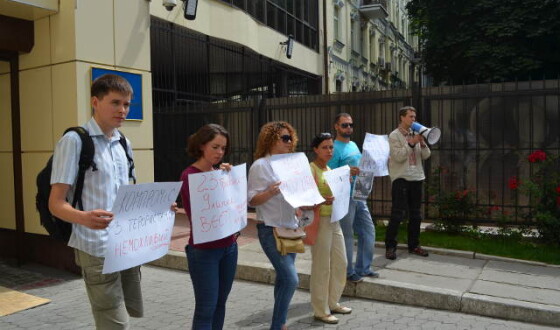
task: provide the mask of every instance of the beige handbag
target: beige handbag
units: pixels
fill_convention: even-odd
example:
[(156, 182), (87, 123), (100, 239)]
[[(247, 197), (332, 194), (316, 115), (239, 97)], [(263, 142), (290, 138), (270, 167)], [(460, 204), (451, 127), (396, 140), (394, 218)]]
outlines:
[(275, 227), (273, 231), (276, 242), (277, 249), (282, 256), (286, 255), (289, 253), (304, 253), (305, 251), (304, 244), (302, 238), (306, 236), (303, 228), (292, 229)]

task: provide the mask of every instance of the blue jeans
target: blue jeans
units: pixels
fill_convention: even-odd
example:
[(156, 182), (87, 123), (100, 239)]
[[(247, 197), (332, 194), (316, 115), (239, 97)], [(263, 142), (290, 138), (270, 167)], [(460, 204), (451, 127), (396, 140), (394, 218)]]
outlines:
[[(375, 228), (373, 221), (366, 203), (362, 201), (356, 201), (351, 198), (349, 205), (349, 213), (339, 221), (343, 232), (347, 258), (347, 277), (357, 274), (363, 276), (369, 273), (373, 258), (374, 253), (375, 233)], [(357, 254), (355, 268), (353, 262), (354, 232), (358, 236), (357, 243)]]
[(227, 247), (211, 249), (201, 249), (188, 246), (185, 247), (188, 260), (189, 271), (194, 289), (195, 299), (195, 310), (193, 320), (192, 329), (196, 330), (201, 329), (222, 329), (225, 316), (225, 309), (227, 298), (231, 290), (236, 270), (238, 254), (238, 249), (237, 242)]
[(276, 277), (274, 291), (274, 297), (275, 301), (274, 305), (272, 322), (270, 329), (275, 330), (280, 329), (286, 322), (289, 304), (299, 283), (297, 272), (295, 266), (296, 253), (290, 253), (285, 256), (280, 255), (276, 247), (276, 243), (273, 232), (273, 227), (266, 226), (263, 224), (257, 224), (259, 241), (263, 250), (272, 264), (276, 273)]

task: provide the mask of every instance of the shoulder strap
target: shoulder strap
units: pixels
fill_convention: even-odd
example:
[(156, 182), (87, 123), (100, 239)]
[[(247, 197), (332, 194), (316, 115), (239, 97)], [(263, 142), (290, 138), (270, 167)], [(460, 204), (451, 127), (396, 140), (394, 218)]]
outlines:
[(70, 127), (63, 133), (65, 134), (71, 131), (76, 132), (80, 138), (82, 143), (82, 147), (80, 153), (78, 168), (78, 174), (73, 198), (72, 205), (75, 209), (78, 204), (79, 209), (83, 211), (83, 206), (81, 196), (82, 196), (83, 186), (85, 178), (85, 173), (87, 169), (91, 166), (93, 171), (98, 170), (94, 162), (94, 156), (95, 150), (92, 138), (91, 137), (86, 129), (82, 127)]
[(120, 139), (119, 142), (123, 148), (125, 152), (128, 161), (129, 167), (129, 179), (132, 179), (134, 184), (136, 184), (136, 179), (134, 175), (133, 176), (133, 171), (135, 167), (134, 161), (132, 157), (130, 155), (128, 149), (128, 145), (126, 139), (126, 138), (123, 133), (119, 131), (120, 135)]

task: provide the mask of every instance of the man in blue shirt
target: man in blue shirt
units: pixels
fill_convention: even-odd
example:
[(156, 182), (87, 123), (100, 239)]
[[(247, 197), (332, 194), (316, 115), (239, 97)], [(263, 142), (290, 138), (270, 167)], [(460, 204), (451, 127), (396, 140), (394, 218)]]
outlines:
[[(347, 279), (355, 283), (362, 282), (364, 276), (376, 278), (380, 275), (370, 268), (373, 260), (375, 237), (375, 229), (372, 218), (366, 203), (362, 201), (357, 201), (350, 197), (349, 209), (348, 213), (340, 222), (344, 237), (347, 257)], [(335, 118), (334, 127), (337, 134), (334, 143), (334, 154), (328, 165), (332, 169), (347, 165), (351, 167), (352, 182), (360, 171), (358, 166), (361, 158), (361, 154), (359, 149), (355, 143), (350, 140), (353, 130), (353, 125), (352, 117), (347, 113), (340, 113)], [(355, 266), (354, 267), (353, 260), (354, 233), (358, 236), (357, 245), (357, 254)]]

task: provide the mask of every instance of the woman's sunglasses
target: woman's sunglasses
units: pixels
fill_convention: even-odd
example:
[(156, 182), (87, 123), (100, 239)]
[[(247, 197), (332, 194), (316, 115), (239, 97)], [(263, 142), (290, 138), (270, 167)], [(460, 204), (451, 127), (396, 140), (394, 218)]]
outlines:
[(281, 138), (280, 139), (285, 143), (291, 142), (292, 140), (292, 139), (291, 135), (283, 135), (279, 137)]

